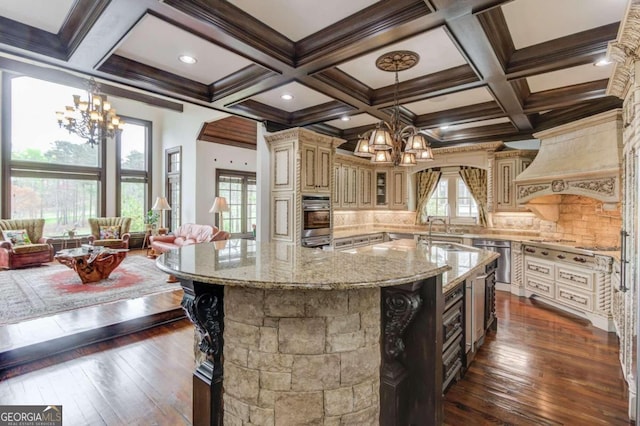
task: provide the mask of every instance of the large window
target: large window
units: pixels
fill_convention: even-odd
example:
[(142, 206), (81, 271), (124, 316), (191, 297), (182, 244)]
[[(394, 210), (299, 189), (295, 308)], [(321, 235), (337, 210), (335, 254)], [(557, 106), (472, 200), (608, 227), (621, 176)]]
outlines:
[[(215, 223), (222, 229), (231, 233), (233, 237), (237, 237), (248, 236), (252, 234), (254, 227), (257, 223), (257, 206), (256, 202), (257, 198), (256, 177), (255, 173), (251, 173), (223, 170), (217, 170), (217, 196), (225, 197), (229, 206), (229, 212), (223, 213), (224, 224)], [(220, 217), (216, 217), (217, 222)]]
[(168, 222), (171, 230), (176, 230), (181, 224), (181, 147), (175, 147), (166, 150), (165, 163), (167, 165), (166, 180), (166, 192), (169, 205), (173, 208), (168, 212), (169, 218)]
[(457, 223), (474, 223), (478, 215), (477, 206), (467, 187), (462, 179), (457, 172), (443, 172), (443, 173), (433, 194), (426, 205), (426, 215), (430, 216), (445, 217), (449, 217), (452, 222)]
[(45, 218), (44, 234), (48, 236), (62, 235), (73, 227), (81, 234), (89, 233), (87, 218), (99, 215), (103, 201), (104, 188), (103, 146), (91, 147), (82, 139), (59, 128), (54, 113), (73, 101), (72, 96), (82, 90), (28, 77), (4, 74), (2, 104), (5, 111), (3, 124), (5, 128), (3, 146), (4, 179), (12, 184), (3, 186), (3, 217), (20, 218)]
[(122, 132), (116, 137), (119, 160), (119, 178), (118, 195), (120, 202), (118, 215), (132, 218), (130, 232), (143, 232), (145, 228), (144, 220), (146, 213), (150, 208), (149, 204), (150, 200), (149, 191), (151, 163), (150, 149), (151, 143), (151, 122), (125, 117), (125, 124)]
[[(123, 133), (114, 140), (109, 139), (93, 148), (83, 139), (58, 126), (55, 113), (72, 104), (74, 94), (86, 99), (86, 88), (71, 87), (29, 77), (4, 73), (2, 81), (2, 125), (3, 129), (2, 148), (3, 182), (11, 182), (2, 186), (2, 216), (8, 218), (45, 218), (44, 236), (62, 236), (73, 228), (80, 235), (90, 234), (87, 218), (103, 216), (107, 213), (106, 198), (107, 184), (105, 179), (107, 168), (115, 171), (115, 214), (133, 218), (131, 231), (143, 231), (144, 215), (149, 205), (151, 133), (151, 122), (126, 117)], [(117, 161), (107, 163), (107, 145), (115, 153)]]

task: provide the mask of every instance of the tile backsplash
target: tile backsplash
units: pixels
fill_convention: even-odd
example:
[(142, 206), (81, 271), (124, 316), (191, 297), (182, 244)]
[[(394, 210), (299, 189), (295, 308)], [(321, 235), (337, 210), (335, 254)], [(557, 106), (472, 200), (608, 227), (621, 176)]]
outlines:
[[(620, 247), (620, 231), (622, 222), (620, 207), (613, 211), (603, 211), (601, 202), (592, 198), (570, 195), (562, 195), (559, 207), (559, 220), (555, 222), (540, 219), (532, 212), (496, 213), (492, 215), (493, 226), (488, 228), (474, 226), (452, 225), (452, 227), (471, 233), (483, 234), (508, 233), (526, 234), (552, 240), (565, 240), (583, 246)], [(415, 225), (415, 211), (383, 210), (335, 210), (334, 215), (334, 230), (380, 230), (387, 228), (413, 230), (426, 230), (426, 225)]]

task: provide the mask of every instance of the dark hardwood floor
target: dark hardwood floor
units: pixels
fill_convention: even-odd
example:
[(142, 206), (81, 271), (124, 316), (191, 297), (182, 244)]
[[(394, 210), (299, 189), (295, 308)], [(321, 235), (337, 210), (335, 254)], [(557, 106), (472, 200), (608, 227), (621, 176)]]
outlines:
[[(184, 318), (184, 312), (180, 305), (183, 293), (181, 288), (172, 291), (131, 299), (92, 306), (63, 312), (54, 315), (28, 320), (13, 324), (0, 325), (0, 375), (6, 369), (76, 348), (99, 342)], [(146, 250), (131, 250), (127, 256), (146, 256)], [(12, 271), (2, 271), (2, 273), (12, 273)]]
[(608, 333), (591, 326), (589, 322), (546, 306), (534, 300), (514, 296), (504, 292), (497, 292), (496, 308), (499, 321), (498, 332), (490, 334), (463, 379), (451, 387), (445, 396), (445, 424), (450, 425), (628, 425), (627, 406), (627, 391), (618, 358), (616, 333)]
[[(499, 323), (498, 332), (490, 335), (463, 379), (451, 387), (445, 397), (445, 424), (450, 425), (627, 425), (626, 388), (619, 368), (615, 334), (598, 330), (581, 320), (539, 305), (534, 302), (498, 291), (497, 308)], [(0, 404), (63, 404), (64, 425), (101, 425), (149, 424), (170, 425), (191, 424), (191, 380), (193, 369), (193, 328), (189, 321), (185, 319), (58, 355), (19, 367), (5, 370), (0, 377)]]

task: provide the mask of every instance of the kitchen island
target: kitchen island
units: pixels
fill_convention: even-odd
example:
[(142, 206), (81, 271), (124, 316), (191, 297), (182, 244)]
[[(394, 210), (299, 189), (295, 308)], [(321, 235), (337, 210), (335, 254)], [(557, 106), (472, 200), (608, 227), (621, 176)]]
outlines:
[[(193, 245), (166, 253), (156, 261), (160, 269), (179, 278), (185, 294), (182, 304), (197, 330), (197, 349), (194, 379), (194, 424), (223, 424), (259, 424), (438, 424), (442, 423), (442, 400), (443, 288), (495, 259), (495, 253), (472, 249), (453, 251), (410, 241), (398, 241), (341, 252), (302, 248), (282, 243), (261, 243), (245, 240), (229, 240), (224, 248), (212, 243)], [(450, 265), (457, 256), (464, 257), (464, 267), (452, 269)]]

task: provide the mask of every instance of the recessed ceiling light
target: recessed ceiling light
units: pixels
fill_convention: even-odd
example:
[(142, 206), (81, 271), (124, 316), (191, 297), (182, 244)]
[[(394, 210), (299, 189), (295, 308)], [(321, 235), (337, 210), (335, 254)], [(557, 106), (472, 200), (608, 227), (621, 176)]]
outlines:
[(345, 121), (350, 121), (350, 117), (346, 116), (344, 116), (340, 118), (342, 119), (340, 120), (347, 122)]
[(599, 60), (593, 65), (598, 66), (605, 66), (611, 64), (611, 61), (606, 58), (603, 58)]
[(179, 58), (180, 61), (186, 64), (195, 64), (197, 61), (198, 60), (194, 57), (187, 55), (183, 55), (179, 56)]
[(447, 125), (443, 125), (439, 127), (441, 128), (439, 129), (444, 130), (446, 130), (450, 127)]
[(281, 94), (281, 99), (286, 100), (291, 100), (293, 99), (293, 95), (287, 93), (282, 95)]

